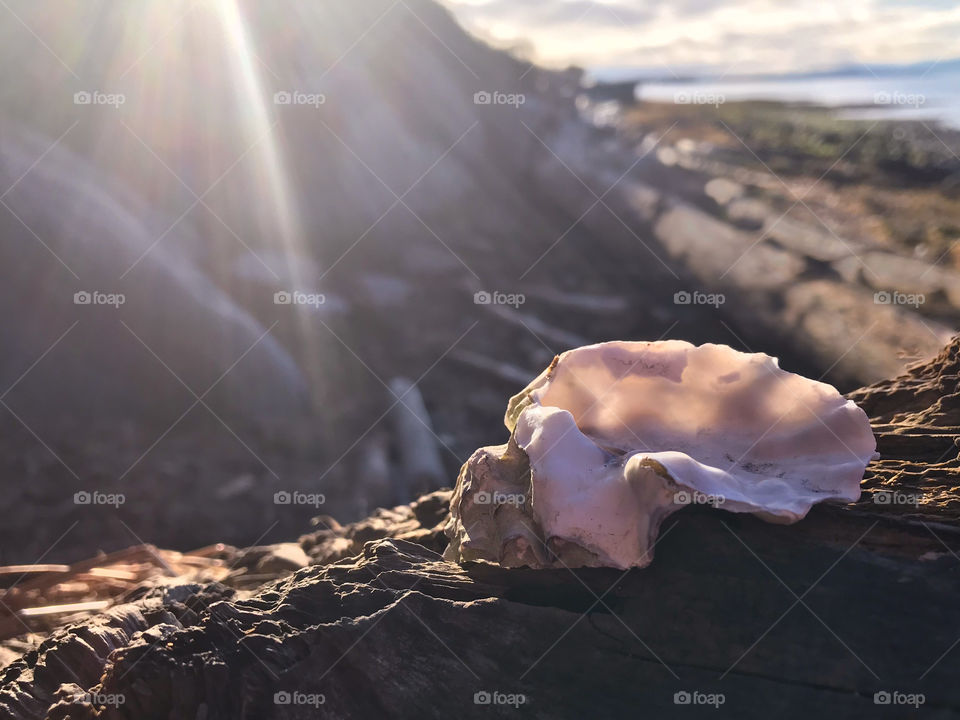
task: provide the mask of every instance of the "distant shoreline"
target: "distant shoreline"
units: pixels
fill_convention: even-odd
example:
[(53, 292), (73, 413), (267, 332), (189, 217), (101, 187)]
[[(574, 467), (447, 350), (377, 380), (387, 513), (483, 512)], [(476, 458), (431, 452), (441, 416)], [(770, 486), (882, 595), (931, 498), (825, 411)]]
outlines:
[(736, 101), (767, 100), (789, 104), (802, 103), (842, 113), (852, 112), (854, 118), (874, 120), (912, 120), (935, 121), (946, 127), (960, 129), (960, 71), (916, 76), (798, 78), (756, 81), (726, 80), (718, 82), (678, 82), (642, 83), (637, 85), (636, 94), (640, 100), (663, 100), (693, 103), (703, 102), (711, 104), (718, 99), (722, 102)]
[(725, 80), (729, 82), (784, 82), (844, 78), (867, 78), (888, 79), (945, 73), (960, 74), (960, 57), (948, 59), (936, 59), (906, 64), (857, 64), (803, 72), (761, 73), (731, 73), (729, 68), (722, 71), (684, 71), (682, 75), (672, 71), (664, 72), (663, 67), (652, 70), (640, 68), (593, 68), (587, 70), (587, 75), (599, 84), (636, 83), (717, 83)]

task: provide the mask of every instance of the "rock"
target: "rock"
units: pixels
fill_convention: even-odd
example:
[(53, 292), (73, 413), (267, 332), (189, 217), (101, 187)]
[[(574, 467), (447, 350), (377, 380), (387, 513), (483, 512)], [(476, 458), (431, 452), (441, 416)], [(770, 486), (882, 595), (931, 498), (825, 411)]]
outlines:
[[(443, 561), (441, 524), (451, 493), (441, 491), (346, 527), (321, 517), (324, 528), (300, 540), (315, 564), (241, 596), (218, 584), (145, 589), (103, 615), (58, 631), (1, 672), (0, 716), (28, 720), (70, 712), (70, 718), (94, 718), (94, 706), (76, 699), (78, 689), (100, 698), (124, 696), (124, 703), (99, 707), (98, 719), (236, 718), (371, 717), (403, 708), (404, 717), (509, 717), (520, 711), (535, 717), (635, 717), (639, 706), (653, 717), (674, 717), (688, 693), (714, 699), (714, 717), (746, 718), (875, 717), (875, 692), (921, 693), (932, 717), (952, 717), (960, 713), (960, 656), (950, 645), (960, 633), (956, 550), (960, 549), (960, 471), (955, 437), (960, 433), (960, 337), (932, 361), (850, 395), (873, 417), (882, 456), (870, 466), (863, 499), (851, 506), (816, 506), (805, 520), (793, 526), (771, 525), (750, 517), (692, 508), (677, 513), (662, 534), (653, 566), (624, 573), (605, 568), (540, 570)], [(920, 494), (918, 504), (877, 503), (872, 496), (878, 491)]]
[[(43, 382), (21, 383), (9, 397), (14, 406), (73, 418), (81, 423), (112, 417), (168, 417), (185, 409), (179, 379), (199, 394), (212, 390), (207, 400), (250, 423), (256, 418), (297, 415), (308, 410), (306, 381), (290, 354), (253, 314), (228, 295), (194, 258), (175, 252), (166, 242), (155, 242), (169, 224), (123, 184), (102, 174), (89, 160), (13, 124), (0, 139), (0, 185), (6, 188), (22, 177), (4, 201), (13, 211), (0, 207), (0, 228), (6, 240), (0, 246), (0, 266), (20, 270), (6, 273), (0, 287), (0, 327), (10, 340), (0, 368), (8, 386), (64, 333), (55, 373), (43, 374)], [(172, 232), (191, 246), (200, 243), (195, 228), (183, 223)], [(117, 307), (95, 303), (95, 294), (118, 297)], [(211, 388), (228, 367), (247, 352), (242, 363)], [(146, 394), (143, 387), (173, 387), (176, 391)], [(28, 317), (19, 311), (27, 297), (33, 310)], [(23, 175), (39, 156), (44, 161)], [(261, 380), (273, 378), (268, 389)]]
[[(857, 258), (852, 257), (834, 264), (839, 273), (850, 282), (860, 281), (877, 291), (888, 296), (888, 302), (896, 303), (898, 299), (894, 294), (912, 296), (923, 310), (955, 315), (960, 312), (960, 273), (952, 270), (915, 259), (884, 252), (868, 252)], [(913, 298), (904, 298), (904, 303)]]
[(869, 504), (870, 511), (896, 514), (913, 521), (953, 525), (960, 520), (960, 460), (958, 454), (960, 431), (960, 342), (954, 341), (930, 362), (915, 365), (903, 375), (851, 393), (850, 397), (865, 409), (872, 418), (882, 458), (869, 466), (864, 485), (872, 494), (859, 505)]
[(799, 222), (789, 217), (782, 217), (778, 215), (769, 219), (763, 233), (776, 242), (800, 255), (824, 262), (831, 262), (852, 256), (862, 250), (856, 244), (833, 235), (814, 219), (809, 222)]
[(765, 222), (770, 213), (770, 208), (766, 203), (755, 198), (739, 198), (731, 202), (727, 207), (727, 218), (740, 228), (750, 231), (758, 231), (762, 230)]
[(834, 357), (833, 373), (847, 382), (856, 377), (882, 378), (899, 373), (904, 365), (903, 356), (916, 358), (930, 355), (952, 335), (951, 330), (932, 320), (925, 320), (908, 307), (877, 303), (871, 290), (826, 279), (816, 279), (793, 283), (785, 292), (780, 316), (786, 327), (800, 334), (811, 351), (821, 358)]
[(276, 576), (295, 571), (307, 566), (311, 560), (298, 543), (289, 542), (260, 547), (251, 548), (238, 559), (235, 564), (247, 563), (253, 566), (256, 573)]
[(683, 261), (697, 277), (714, 285), (719, 281), (726, 287), (736, 287), (739, 292), (747, 293), (760, 289), (772, 291), (780, 289), (803, 272), (805, 265), (801, 258), (763, 242), (758, 237), (739, 230), (686, 203), (674, 203), (658, 220), (655, 230), (657, 236), (670, 255)]
[(661, 146), (656, 149), (656, 158), (663, 166), (671, 167), (678, 164), (679, 156), (677, 150), (670, 146)]
[(391, 380), (389, 384), (390, 394), (395, 398), (396, 404), (388, 415), (393, 434), (394, 448), (399, 460), (397, 489), (395, 501), (416, 497), (441, 487), (444, 481), (444, 469), (440, 454), (440, 445), (422, 395), (415, 383), (408, 379), (399, 377)]
[(389, 433), (382, 431), (374, 431), (360, 442), (357, 449), (357, 458), (354, 465), (354, 475), (364, 480), (352, 484), (353, 503), (358, 512), (358, 517), (365, 517), (378, 508), (392, 505), (396, 494), (394, 486), (395, 474), (390, 460)]
[(662, 194), (651, 186), (637, 181), (624, 181), (621, 191), (626, 201), (637, 213), (643, 219), (648, 222), (652, 222), (659, 210)]
[(71, 689), (81, 688), (87, 691), (94, 687), (112, 653), (135, 642), (160, 642), (177, 629), (182, 629), (200, 621), (199, 613), (207, 605), (233, 596), (233, 590), (216, 584), (206, 586), (188, 585), (166, 588), (147, 589), (130, 603), (117, 606), (89, 621), (57, 632), (19, 659), (4, 668), (0, 674), (3, 685), (0, 691), (0, 717), (21, 720), (50, 717), (54, 707), (61, 704), (61, 713), (69, 708), (72, 718), (94, 718), (92, 696), (85, 702), (63, 702), (65, 698), (59, 689), (65, 684)]
[(380, 508), (367, 519), (342, 527), (332, 518), (322, 516), (314, 519), (314, 525), (321, 527), (318, 531), (300, 538), (300, 544), (316, 564), (331, 563), (360, 553), (366, 542), (387, 538), (395, 538), (416, 542), (436, 552), (442, 552), (448, 544), (442, 530), (447, 517), (452, 491), (442, 490), (427, 495), (407, 505), (402, 505), (389, 509)]
[(705, 185), (704, 191), (707, 196), (711, 198), (719, 205), (726, 205), (742, 196), (744, 192), (744, 187), (738, 183), (723, 177), (710, 179)]
[[(758, 234), (745, 233), (687, 203), (674, 203), (659, 217), (654, 231), (671, 256), (685, 262), (701, 283), (701, 293), (726, 293), (725, 311), (737, 318), (744, 327), (763, 327), (765, 335), (757, 340), (767, 344), (771, 335), (789, 336), (794, 347), (804, 348), (812, 365), (829, 368), (824, 377), (847, 388), (898, 374), (907, 366), (902, 356), (932, 357), (955, 330), (935, 320), (923, 318), (914, 306), (878, 302), (874, 288), (850, 274), (843, 282), (824, 260), (842, 249), (799, 234), (793, 234), (790, 246)], [(851, 344), (856, 344), (860, 351), (851, 352)], [(930, 272), (930, 283), (939, 276)]]

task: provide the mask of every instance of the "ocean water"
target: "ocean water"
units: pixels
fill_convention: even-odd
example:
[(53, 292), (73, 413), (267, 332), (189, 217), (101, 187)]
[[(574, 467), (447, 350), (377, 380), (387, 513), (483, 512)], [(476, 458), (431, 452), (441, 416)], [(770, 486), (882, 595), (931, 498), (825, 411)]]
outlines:
[(805, 102), (839, 108), (844, 116), (874, 119), (918, 119), (938, 121), (945, 125), (960, 129), (960, 69), (954, 65), (943, 69), (934, 67), (925, 73), (872, 76), (842, 76), (823, 78), (804, 77), (749, 80), (730, 79), (718, 81), (683, 83), (640, 83), (636, 93), (639, 99), (713, 104), (718, 101), (751, 100), (773, 100), (791, 102)]

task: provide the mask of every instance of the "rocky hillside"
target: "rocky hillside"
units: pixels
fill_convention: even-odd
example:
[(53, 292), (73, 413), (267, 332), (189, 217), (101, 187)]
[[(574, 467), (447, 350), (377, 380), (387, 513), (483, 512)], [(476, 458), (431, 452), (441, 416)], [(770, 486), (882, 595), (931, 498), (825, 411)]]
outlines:
[[(734, 342), (741, 329), (720, 307), (675, 305), (674, 296), (694, 283), (656, 244), (640, 210), (658, 197), (630, 177), (638, 159), (581, 119), (574, 102), (580, 74), (542, 71), (466, 35), (446, 10), (429, 1), (293, 2), (279, 15), (272, 2), (203, 3), (174, 16), (163, 1), (111, 7), (15, 2), (10, 6), (37, 37), (15, 22), (0, 28), (2, 99), (0, 106), (0, 323), (6, 343), (0, 366), (0, 473), (17, 481), (0, 503), (9, 542), (0, 543), (2, 562), (33, 561), (76, 521), (70, 558), (125, 546), (136, 535), (183, 549), (219, 540), (250, 544), (265, 530), (278, 538), (293, 533), (316, 508), (277, 512), (274, 493), (295, 490), (325, 495), (327, 511), (345, 518), (412, 497), (403, 478), (404, 425), (442, 427), (430, 463), (452, 474), (468, 452), (500, 431), (501, 397), (523, 384), (557, 352), (583, 343), (618, 337)], [(121, 512), (104, 516), (73, 504), (75, 492), (124, 493)], [(784, 343), (774, 348), (791, 368), (817, 370)], [(136, 27), (155, 27), (158, 36), (145, 43)], [(386, 468), (363, 488), (352, 480)], [(423, 490), (442, 482), (434, 471)]]

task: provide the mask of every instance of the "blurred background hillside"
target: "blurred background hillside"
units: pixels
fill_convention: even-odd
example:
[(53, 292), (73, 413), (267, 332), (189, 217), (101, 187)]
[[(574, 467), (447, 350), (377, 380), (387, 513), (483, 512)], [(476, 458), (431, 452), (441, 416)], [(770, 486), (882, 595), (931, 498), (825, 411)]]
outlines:
[(814, 13), (726, 3), (465, 2), (410, 0), (269, 3), (251, 0), (116, 3), (0, 2), (0, 324), (0, 471), (3, 475), (1, 563), (80, 557), (145, 541), (180, 550), (219, 541), (246, 545), (297, 535), (320, 512), (345, 520), (451, 482), (472, 449), (502, 439), (505, 401), (564, 349), (602, 340), (679, 338), (777, 355), (783, 366), (851, 390), (934, 354), (960, 325), (960, 172), (959, 12), (949, 4), (910, 5), (876, 0)]

